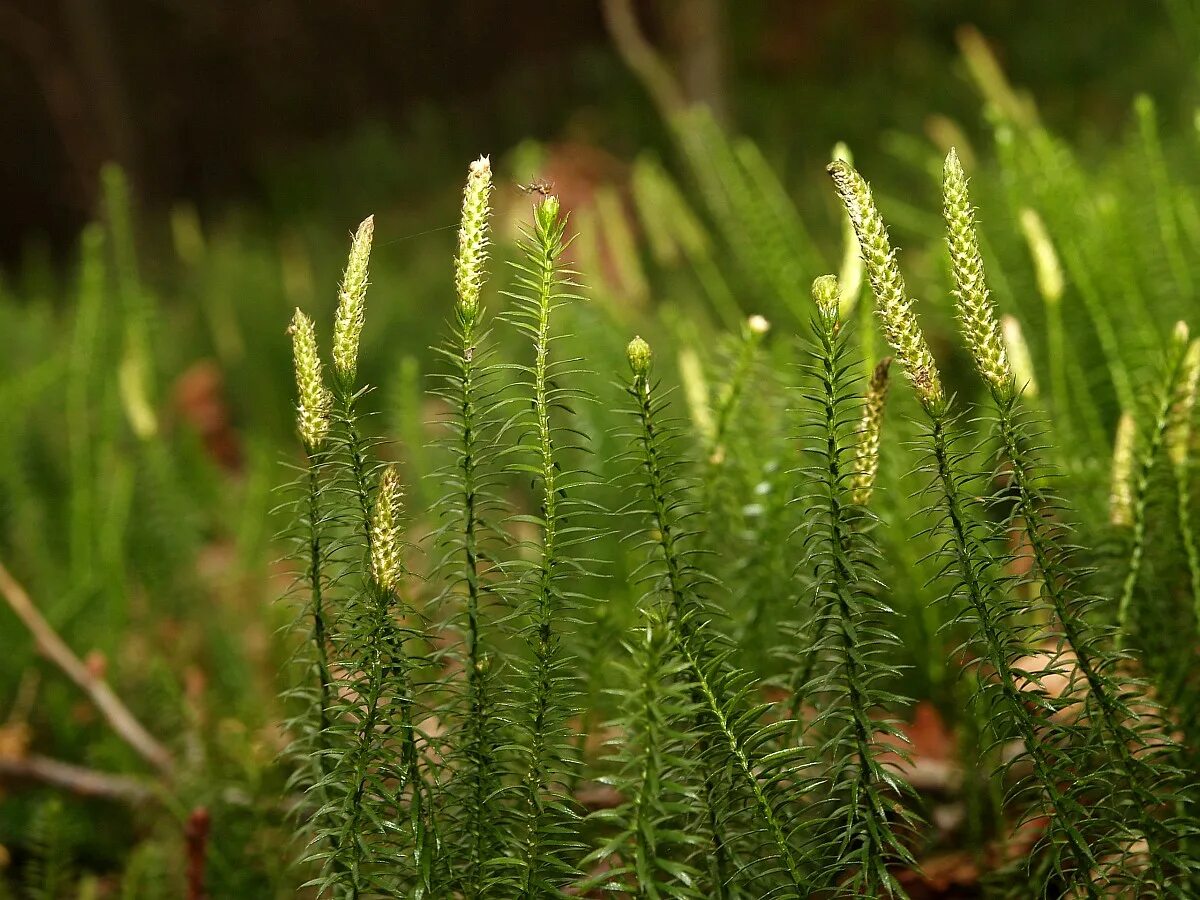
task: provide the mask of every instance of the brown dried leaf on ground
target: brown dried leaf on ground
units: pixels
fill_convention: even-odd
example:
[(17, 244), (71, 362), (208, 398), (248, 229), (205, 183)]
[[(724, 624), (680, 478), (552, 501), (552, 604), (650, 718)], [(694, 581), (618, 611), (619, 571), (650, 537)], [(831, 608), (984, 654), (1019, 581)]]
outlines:
[(242, 459), (240, 440), (233, 426), (231, 411), (225, 394), (224, 374), (213, 360), (202, 360), (193, 364), (176, 379), (172, 393), (172, 408), (181, 421), (196, 431), (208, 455), (219, 465), (228, 471), (240, 471)]
[(881, 736), (880, 743), (896, 749), (881, 753), (881, 762), (898, 773), (916, 790), (923, 793), (947, 793), (956, 790), (961, 781), (961, 768), (955, 756), (956, 745), (953, 734), (948, 730), (940, 713), (932, 703), (922, 700), (916, 705), (911, 722), (900, 724), (902, 738), (886, 735)]

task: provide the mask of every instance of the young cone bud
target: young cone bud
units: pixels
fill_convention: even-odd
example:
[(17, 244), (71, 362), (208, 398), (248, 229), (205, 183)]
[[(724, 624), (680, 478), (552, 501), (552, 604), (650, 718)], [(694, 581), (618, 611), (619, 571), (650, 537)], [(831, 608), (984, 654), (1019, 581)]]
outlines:
[(649, 372), (651, 361), (651, 349), (648, 343), (639, 336), (635, 336), (627, 345), (626, 354), (628, 362), (636, 379), (645, 379)]
[(875, 206), (868, 184), (856, 170), (844, 161), (834, 161), (828, 168), (840, 198), (845, 205), (859, 242), (867, 274), (876, 298), (877, 310), (885, 337), (893, 349), (923, 404), (933, 407), (941, 404), (945, 396), (935, 361), (917, 321), (884, 224)]
[(969, 199), (967, 179), (955, 151), (951, 149), (945, 160), (943, 190), (944, 212), (957, 308), (965, 339), (980, 373), (995, 390), (1007, 394), (1013, 390), (1013, 378), (1004, 344), (986, 283), (982, 257), (979, 249), (973, 210)]
[(360, 225), (353, 239), (339, 294), (339, 301), (335, 318), (333, 341), (333, 358), (335, 373), (344, 387), (352, 387), (356, 377), (360, 338), (365, 319), (365, 300), (368, 284), (369, 265), (374, 231), (374, 217), (369, 215)]
[(297, 308), (288, 331), (292, 337), (294, 364), (298, 396), (298, 429), (304, 445), (310, 453), (320, 448), (329, 430), (330, 395), (323, 382), (322, 365), (318, 354), (313, 321)]
[(481, 289), (486, 277), (489, 240), (490, 195), (492, 187), (492, 176), (489, 157), (482, 156), (471, 164), (463, 199), (458, 251), (455, 262), (455, 278), (460, 313), (466, 322), (473, 322), (477, 313)]
[(373, 580), (379, 588), (385, 591), (395, 591), (403, 574), (399, 524), (402, 496), (398, 472), (395, 466), (388, 466), (382, 473), (374, 506), (371, 524), (371, 571)]
[(829, 274), (816, 277), (812, 284), (812, 295), (822, 319), (830, 325), (836, 324), (839, 315), (841, 294), (837, 277)]
[(751, 335), (758, 337), (764, 337), (769, 331), (771, 326), (769, 321), (763, 315), (755, 314), (748, 317), (746, 325)]
[(549, 232), (553, 230), (557, 224), (561, 209), (559, 198), (554, 195), (548, 195), (537, 206), (535, 212), (538, 224), (539, 230)]
[(855, 451), (855, 471), (851, 480), (851, 500), (857, 505), (866, 506), (870, 500), (878, 470), (882, 421), (889, 382), (888, 376), (892, 357), (886, 357), (879, 362), (874, 371), (866, 393), (860, 436)]

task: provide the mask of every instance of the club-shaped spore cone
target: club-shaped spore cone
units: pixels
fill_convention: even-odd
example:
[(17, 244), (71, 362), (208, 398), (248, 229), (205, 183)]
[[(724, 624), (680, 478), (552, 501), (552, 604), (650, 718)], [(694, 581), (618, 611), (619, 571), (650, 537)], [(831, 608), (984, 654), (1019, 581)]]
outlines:
[(370, 257), (374, 231), (374, 216), (369, 216), (359, 226), (353, 238), (347, 264), (339, 292), (339, 301), (335, 317), (333, 341), (333, 358), (335, 373), (342, 387), (348, 391), (352, 388), (357, 375), (357, 365), (360, 339), (365, 319), (365, 301), (368, 285)]
[(1124, 412), (1119, 419), (1114, 440), (1110, 481), (1110, 498), (1109, 511), (1111, 524), (1118, 527), (1127, 527), (1132, 524), (1134, 500), (1133, 475), (1137, 435), (1137, 425), (1131, 413)]
[(1042, 219), (1034, 209), (1022, 208), (1019, 213), (1019, 221), (1034, 264), (1036, 280), (1039, 292), (1047, 304), (1056, 304), (1061, 300), (1065, 287), (1064, 276), (1057, 252)]
[(876, 299), (877, 311), (886, 338), (923, 404), (929, 407), (940, 407), (946, 398), (936, 364), (912, 309), (913, 301), (908, 296), (885, 225), (874, 203), (869, 186), (859, 173), (845, 161), (836, 160), (826, 168), (833, 180), (838, 194), (846, 208), (858, 239), (869, 281)]
[(999, 324), (986, 283), (984, 266), (979, 247), (973, 208), (970, 203), (967, 179), (956, 152), (952, 147), (946, 158), (943, 173), (943, 208), (956, 302), (956, 311), (961, 323), (964, 337), (979, 372), (992, 388), (1006, 396), (1012, 393), (1014, 382)]
[(393, 591), (397, 588), (403, 573), (400, 527), (402, 496), (399, 474), (395, 466), (388, 466), (381, 474), (371, 522), (371, 572), (373, 581), (382, 591)]
[(314, 321), (297, 308), (288, 331), (292, 338), (295, 375), (298, 395), (297, 414), (297, 424), (299, 433), (306, 449), (311, 453), (321, 448), (329, 429), (330, 395), (323, 381), (322, 366), (317, 348)]
[(878, 473), (883, 418), (889, 382), (889, 370), (893, 358), (885, 357), (876, 365), (867, 389), (858, 444), (855, 449), (855, 470), (851, 480), (851, 500), (860, 507), (868, 505)]
[(489, 157), (482, 156), (470, 164), (467, 183), (464, 190), (461, 220), (458, 238), (458, 250), (455, 261), (455, 278), (460, 314), (467, 323), (474, 321), (479, 305), (480, 293), (485, 280), (489, 243), (490, 194), (492, 187), (492, 175)]
[(1037, 397), (1038, 389), (1031, 354), (1019, 320), (1011, 315), (1003, 315), (1001, 319), (1001, 328), (1006, 351), (1013, 374), (1015, 389), (1028, 398)]
[(1200, 339), (1196, 339), (1189, 344), (1183, 363), (1174, 402), (1172, 407), (1166, 440), (1168, 453), (1174, 465), (1183, 466), (1187, 464), (1193, 430), (1192, 421), (1197, 398), (1197, 391), (1200, 386)]

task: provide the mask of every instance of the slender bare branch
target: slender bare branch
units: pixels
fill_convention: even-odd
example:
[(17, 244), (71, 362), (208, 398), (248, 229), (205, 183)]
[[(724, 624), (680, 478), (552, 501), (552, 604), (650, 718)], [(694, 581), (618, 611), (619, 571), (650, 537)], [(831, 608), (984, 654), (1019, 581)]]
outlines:
[(631, 0), (604, 0), (602, 8), (606, 25), (618, 53), (642, 83), (663, 116), (668, 120), (687, 108), (687, 101), (673, 72), (658, 52), (650, 43), (640, 28)]
[(0, 781), (35, 781), (62, 788), (80, 796), (112, 799), (135, 805), (150, 801), (154, 795), (153, 786), (145, 781), (134, 777), (103, 772), (37, 755), (28, 755), (15, 758), (0, 757)]
[(0, 562), (0, 593), (33, 636), (39, 651), (59, 668), (82, 690), (86, 693), (116, 733), (152, 765), (165, 775), (169, 775), (174, 768), (172, 756), (162, 744), (150, 734), (104, 680), (94, 675), (54, 630), (33, 603), (25, 590), (13, 577), (4, 565)]

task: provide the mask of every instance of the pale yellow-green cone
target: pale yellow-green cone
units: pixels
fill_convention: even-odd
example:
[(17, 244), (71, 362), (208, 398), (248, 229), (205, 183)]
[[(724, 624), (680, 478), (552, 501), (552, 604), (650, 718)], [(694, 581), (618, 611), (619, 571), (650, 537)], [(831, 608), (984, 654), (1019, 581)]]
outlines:
[(370, 216), (359, 225), (354, 237), (339, 292), (339, 302), (335, 316), (332, 353), (335, 372), (342, 385), (348, 388), (353, 386), (357, 373), (357, 364), (360, 339), (365, 319), (365, 301), (368, 285), (369, 267), (374, 231), (374, 217)]
[(716, 436), (716, 425), (713, 418), (710, 391), (701, 360), (694, 348), (689, 346), (681, 349), (678, 354), (677, 362), (681, 383), (691, 419), (696, 432), (706, 444), (711, 444)]
[(853, 503), (862, 506), (868, 505), (878, 473), (882, 423), (889, 380), (888, 376), (892, 357), (885, 357), (875, 368), (866, 393), (859, 441), (855, 449), (855, 470), (851, 479), (851, 498)]
[(288, 331), (292, 338), (295, 374), (298, 396), (297, 419), (298, 430), (305, 447), (310, 453), (320, 448), (329, 430), (330, 395), (323, 382), (322, 365), (318, 353), (313, 320), (297, 308)]
[(1040, 293), (1047, 304), (1057, 304), (1063, 295), (1065, 283), (1061, 264), (1052, 241), (1041, 218), (1036, 211), (1030, 208), (1022, 208), (1019, 214), (1019, 221), (1034, 264), (1036, 280)]
[(485, 280), (489, 242), (490, 195), (492, 187), (492, 176), (489, 157), (482, 156), (470, 165), (467, 183), (464, 190), (458, 249), (455, 262), (455, 277), (459, 308), (464, 320), (471, 323), (477, 314), (481, 289)]
[(372, 515), (371, 528), (371, 573), (375, 584), (384, 591), (395, 591), (403, 574), (402, 554), (400, 536), (400, 517), (402, 494), (398, 471), (395, 466), (389, 466), (382, 472)]
[(1174, 390), (1172, 405), (1168, 417), (1165, 444), (1170, 459), (1176, 467), (1186, 465), (1189, 454), (1192, 434), (1192, 421), (1200, 375), (1200, 339), (1190, 342), (1186, 322), (1177, 322), (1172, 340), (1179, 345), (1187, 344)]
[(1187, 465), (1193, 429), (1192, 422), (1200, 379), (1200, 338), (1189, 344), (1183, 363), (1175, 401), (1172, 407), (1166, 440), (1167, 450), (1173, 464), (1178, 467)]
[(843, 161), (835, 161), (827, 167), (840, 197), (847, 210), (859, 241), (868, 278), (872, 286), (884, 335), (921, 400), (927, 406), (938, 406), (943, 402), (945, 395), (936, 364), (912, 309), (913, 301), (907, 295), (905, 283), (898, 266), (885, 225), (875, 206), (868, 184), (854, 168)]
[(999, 325), (986, 282), (983, 260), (979, 249), (973, 209), (970, 203), (967, 180), (955, 150), (951, 148), (945, 160), (943, 187), (943, 211), (947, 229), (947, 242), (951, 261), (957, 312), (967, 345), (971, 352), (978, 370), (994, 389), (1008, 395), (1013, 389), (1013, 377)]
[(643, 379), (648, 375), (652, 357), (650, 345), (639, 336), (635, 336), (627, 345), (626, 356), (631, 369), (636, 378)]
[(1003, 339), (1015, 382), (1016, 390), (1021, 391), (1025, 397), (1032, 398), (1037, 396), (1038, 388), (1033, 366), (1032, 358), (1019, 321), (1016, 317), (1006, 314), (1001, 317), (1001, 328)]
[(1123, 412), (1118, 422), (1113, 449), (1110, 489), (1110, 521), (1114, 526), (1125, 527), (1132, 525), (1134, 500), (1132, 483), (1137, 433), (1135, 419), (1127, 412)]

